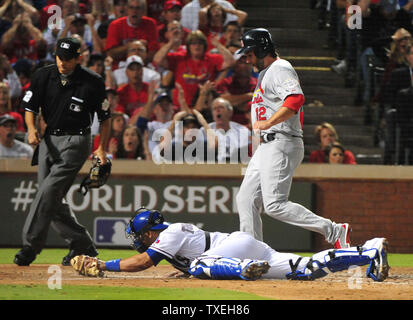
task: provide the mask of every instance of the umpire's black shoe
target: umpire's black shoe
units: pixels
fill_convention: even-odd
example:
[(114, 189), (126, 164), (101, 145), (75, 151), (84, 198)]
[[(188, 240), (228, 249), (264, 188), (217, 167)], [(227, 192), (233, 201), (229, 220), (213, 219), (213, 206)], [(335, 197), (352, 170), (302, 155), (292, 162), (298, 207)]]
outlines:
[(71, 249), (67, 255), (63, 258), (62, 263), (63, 266), (71, 266), (70, 262), (73, 257), (80, 255), (87, 255), (91, 257), (95, 257), (98, 255), (98, 251), (97, 251), (95, 246), (93, 244), (88, 247), (89, 248), (83, 249)]
[(23, 246), (23, 248), (15, 255), (14, 262), (16, 264), (19, 266), (28, 266), (34, 261), (36, 257), (36, 253), (34, 249), (32, 247), (28, 246)]

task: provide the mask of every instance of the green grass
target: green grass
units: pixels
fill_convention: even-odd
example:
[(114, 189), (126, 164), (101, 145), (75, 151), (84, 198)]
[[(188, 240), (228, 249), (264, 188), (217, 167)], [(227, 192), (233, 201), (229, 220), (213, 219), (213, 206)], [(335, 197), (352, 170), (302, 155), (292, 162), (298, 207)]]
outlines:
[[(63, 257), (67, 254), (68, 250), (66, 249), (45, 249), (36, 259), (33, 264), (60, 264)], [(135, 254), (134, 250), (128, 249), (99, 249), (99, 258), (103, 260), (108, 260), (120, 258), (126, 258), (131, 256)], [(413, 254), (391, 254), (391, 252), (388, 256), (390, 266), (395, 267), (413, 267)], [(18, 252), (19, 248), (0, 248), (0, 264), (8, 264), (13, 263), (14, 255)], [(303, 256), (311, 256), (312, 253), (302, 253), (296, 253)], [(162, 260), (161, 264), (169, 264)]]
[(171, 296), (175, 300), (261, 300), (266, 298), (255, 295), (242, 292), (221, 289), (207, 288), (184, 288), (180, 289), (170, 288), (145, 288), (94, 286), (85, 286), (63, 285), (61, 289), (50, 290), (47, 285), (0, 285), (0, 300), (171, 300)]

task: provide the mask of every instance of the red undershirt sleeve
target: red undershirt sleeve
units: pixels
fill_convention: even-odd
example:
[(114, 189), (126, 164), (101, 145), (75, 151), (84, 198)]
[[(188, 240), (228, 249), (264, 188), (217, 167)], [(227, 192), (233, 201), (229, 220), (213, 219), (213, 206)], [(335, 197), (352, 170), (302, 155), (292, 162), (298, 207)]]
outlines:
[(294, 94), (287, 96), (285, 100), (284, 99), (283, 107), (286, 107), (295, 111), (296, 113), (299, 112), (300, 108), (301, 108), (305, 101), (304, 95), (300, 94)]

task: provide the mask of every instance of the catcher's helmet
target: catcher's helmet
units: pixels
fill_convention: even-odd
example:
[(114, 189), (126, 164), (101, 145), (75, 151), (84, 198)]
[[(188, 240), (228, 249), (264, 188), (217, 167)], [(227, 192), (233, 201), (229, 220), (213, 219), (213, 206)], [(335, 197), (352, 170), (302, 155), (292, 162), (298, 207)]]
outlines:
[(136, 211), (134, 217), (131, 218), (126, 228), (126, 236), (132, 239), (133, 243), (132, 245), (137, 251), (142, 252), (146, 251), (147, 247), (143, 243), (143, 236), (147, 231), (152, 230), (163, 230), (168, 228), (169, 224), (164, 222), (164, 217), (159, 211), (155, 210), (150, 210), (142, 207)]
[(274, 54), (275, 50), (274, 46), (270, 32), (266, 29), (262, 28), (255, 28), (257, 29), (252, 29), (243, 34), (242, 41), (243, 47), (237, 51), (237, 54), (244, 54), (251, 51), (254, 51), (255, 56), (260, 59), (264, 58), (268, 54)]

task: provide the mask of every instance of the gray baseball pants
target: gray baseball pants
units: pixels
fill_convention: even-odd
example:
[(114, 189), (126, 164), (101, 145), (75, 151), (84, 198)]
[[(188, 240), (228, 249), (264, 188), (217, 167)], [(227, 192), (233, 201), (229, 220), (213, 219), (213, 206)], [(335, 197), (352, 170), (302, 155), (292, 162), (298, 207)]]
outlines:
[(42, 250), (45, 244), (50, 226), (63, 238), (70, 244), (71, 249), (83, 249), (88, 247), (94, 242), (86, 229), (78, 223), (77, 219), (64, 198), (81, 168), (91, 152), (91, 135), (66, 135), (62, 136), (46, 135), (42, 140), (39, 145), (38, 182), (38, 191), (32, 204), (24, 225), (22, 234), (23, 240), (23, 245), (31, 246), (38, 254)]
[(294, 172), (304, 158), (304, 147), (302, 138), (291, 137), (281, 134), (277, 134), (275, 139), (267, 143), (260, 144), (249, 163), (239, 191), (236, 198), (240, 221), (240, 230), (248, 233), (257, 239), (263, 241), (262, 222), (260, 214), (263, 206), (266, 213), (270, 216), (283, 222), (291, 224), (312, 231), (322, 234), (329, 243), (334, 244), (340, 233), (340, 225), (335, 223), (328, 219), (318, 216), (301, 205), (288, 200)]

